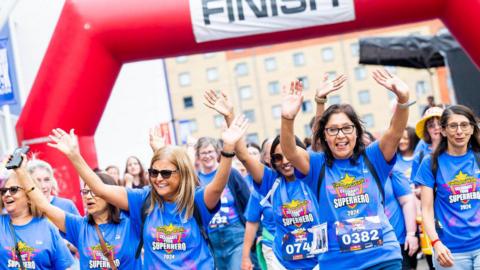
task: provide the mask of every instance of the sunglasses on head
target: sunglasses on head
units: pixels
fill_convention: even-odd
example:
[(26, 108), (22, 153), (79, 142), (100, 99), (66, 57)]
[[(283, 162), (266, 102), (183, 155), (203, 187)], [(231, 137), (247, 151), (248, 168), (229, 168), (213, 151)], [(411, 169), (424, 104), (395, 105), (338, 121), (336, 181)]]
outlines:
[(271, 155), (271, 163), (281, 163), (283, 160), (284, 156), (282, 154), (278, 153), (275, 153)]
[(3, 187), (5, 188), (0, 188), (0, 193), (3, 197), (7, 192), (8, 190), (10, 194), (10, 195), (14, 195), (20, 190), (25, 190), (22, 187), (18, 186), (12, 186), (7, 188)]
[(160, 176), (161, 174), (162, 179), (166, 179), (170, 178), (173, 173), (178, 172), (178, 170), (158, 170), (151, 168), (149, 169), (148, 170), (149, 176), (152, 178), (157, 178), (159, 174)]

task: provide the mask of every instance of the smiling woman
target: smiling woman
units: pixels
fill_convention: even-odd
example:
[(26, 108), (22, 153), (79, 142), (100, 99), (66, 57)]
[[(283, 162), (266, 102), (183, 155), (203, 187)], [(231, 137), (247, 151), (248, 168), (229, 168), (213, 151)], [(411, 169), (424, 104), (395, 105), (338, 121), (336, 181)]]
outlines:
[(21, 269), (68, 269), (73, 263), (73, 259), (71, 255), (56, 228), (47, 220), (43, 218), (41, 213), (34, 202), (30, 201), (27, 195), (34, 191), (38, 191), (40, 187), (31, 185), (26, 189), (19, 179), (20, 178), (16, 173), (12, 173), (0, 191), (2, 199), (0, 203), (0, 208), (5, 209), (7, 215), (0, 215), (0, 241), (2, 244), (0, 251), (0, 269), (8, 269), (12, 268)]

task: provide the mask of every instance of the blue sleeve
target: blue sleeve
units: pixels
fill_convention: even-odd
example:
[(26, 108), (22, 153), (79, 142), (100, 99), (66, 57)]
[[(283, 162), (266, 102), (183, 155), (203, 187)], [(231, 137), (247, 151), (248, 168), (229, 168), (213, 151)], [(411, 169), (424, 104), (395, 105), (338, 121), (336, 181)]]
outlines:
[(194, 198), (196, 204), (200, 212), (200, 214), (202, 218), (203, 226), (206, 228), (208, 228), (209, 223), (215, 214), (219, 211), (221, 203), (220, 200), (217, 203), (217, 204), (214, 209), (210, 210), (207, 207), (204, 200), (204, 193), (205, 187), (201, 187), (196, 190)]
[(127, 192), (129, 211), (128, 210), (131, 221), (133, 226), (141, 226), (142, 220), (141, 221), (142, 216), (141, 211), (142, 211), (142, 207), (148, 195), (151, 191), (151, 187), (149, 186), (145, 186), (144, 188), (140, 189), (135, 189), (127, 188)]
[(53, 225), (49, 224), (51, 228), (52, 242), (54, 253), (54, 258), (52, 258), (52, 261), (54, 265), (54, 269), (59, 270), (63, 270), (69, 268), (74, 263), (73, 258), (63, 239), (61, 237), (57, 228), (54, 228)]
[(415, 177), (414, 182), (416, 185), (429, 187), (433, 189), (434, 187), (435, 181), (431, 168), (430, 163), (431, 165), (431, 156), (426, 156), (428, 157), (425, 157), (420, 165)]
[(264, 171), (263, 175), (262, 182), (260, 185), (254, 181), (253, 183), (255, 191), (264, 196), (267, 194), (273, 185), (274, 182), (277, 177), (277, 172), (267, 166), (264, 166)]
[(262, 211), (263, 207), (260, 204), (260, 195), (256, 192), (252, 192), (249, 199), (246, 210), (244, 215), (246, 220), (250, 222), (260, 222), (261, 220)]
[(411, 177), (410, 181), (415, 183), (415, 178), (419, 168), (420, 164), (420, 153), (416, 153), (418, 154), (415, 154), (412, 162)]
[(85, 218), (78, 215), (79, 216), (68, 213), (65, 213), (65, 229), (66, 231), (65, 236), (66, 240), (67, 240), (75, 246), (78, 247), (78, 240), (80, 233), (81, 228), (83, 224)]
[(405, 174), (400, 171), (396, 170), (393, 170), (390, 179), (391, 177), (393, 191), (396, 198), (398, 198), (412, 193), (409, 183), (409, 181), (405, 175)]
[(70, 208), (69, 211), (70, 213), (75, 215), (80, 216), (80, 214), (77, 208), (73, 202), (72, 201), (68, 201), (69, 207)]
[(368, 146), (366, 149), (366, 154), (374, 167), (380, 179), (379, 180), (384, 184), (393, 168), (395, 164), (397, 155), (394, 155), (391, 161), (389, 162), (386, 161), (381, 150), (379, 146), (379, 141), (376, 141)]
[(325, 163), (325, 156), (324, 152), (308, 152), (309, 156), (310, 169), (307, 175), (302, 174), (301, 172), (296, 169), (295, 170), (295, 177), (302, 181), (313, 190), (317, 190), (318, 180), (319, 175), (322, 167)]

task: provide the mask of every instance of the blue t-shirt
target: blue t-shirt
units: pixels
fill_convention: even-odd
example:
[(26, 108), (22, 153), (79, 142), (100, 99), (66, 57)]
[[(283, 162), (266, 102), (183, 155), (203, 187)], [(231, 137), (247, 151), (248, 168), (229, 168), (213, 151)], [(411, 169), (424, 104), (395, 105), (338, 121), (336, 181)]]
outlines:
[[(235, 208), (234, 199), (233, 195), (227, 185), (226, 185), (221, 197), (221, 205), (220, 209), (214, 216), (211, 220), (208, 228), (208, 232), (210, 232), (223, 228), (228, 225), (232, 224), (238, 221), (239, 219), (237, 212)], [(201, 185), (204, 186), (208, 185), (213, 179), (217, 171), (215, 170), (207, 174), (204, 174), (200, 172), (198, 174), (200, 181)]]
[[(30, 222), (24, 225), (13, 225), (25, 269), (48, 269), (63, 270), (69, 267), (73, 264), (73, 258), (60, 235), (57, 228), (52, 225), (47, 219), (41, 218), (33, 218)], [(0, 215), (0, 269), (5, 270), (20, 269), (20, 265), (14, 250), (15, 244), (9, 227), (10, 217), (7, 215)]]
[[(51, 202), (50, 202), (52, 205), (57, 207), (64, 211), (65, 213), (69, 213), (75, 215), (80, 216), (80, 214), (78, 210), (74, 204), (71, 200), (55, 196), (53, 196)], [(60, 236), (61, 234), (62, 238), (66, 239), (66, 234), (61, 231), (60, 232)]]
[[(184, 218), (184, 212), (179, 214), (176, 210), (176, 203), (164, 202), (162, 210), (157, 203), (153, 210), (146, 218), (144, 225), (143, 235), (144, 247), (144, 269), (197, 269), (201, 270), (214, 268), (214, 262), (206, 241), (202, 236), (199, 228), (193, 216), (186, 220)], [(131, 222), (134, 226), (141, 227), (141, 210), (145, 200), (151, 191), (151, 187), (147, 186), (142, 189), (127, 189), (130, 217)], [(198, 188), (195, 193), (195, 201), (206, 229), (214, 213), (218, 211), (220, 203), (210, 212), (204, 202), (204, 188)]]
[[(88, 224), (88, 218), (70, 214), (66, 214), (65, 224), (66, 232), (66, 239), (78, 248), (80, 256), (80, 269), (110, 269), (110, 264), (108, 259), (103, 254), (99, 238), (94, 225)], [(131, 226), (130, 219), (127, 214), (120, 214), (120, 224), (109, 223), (98, 225), (108, 249), (114, 254), (114, 262), (118, 269), (141, 269), (141, 259), (135, 259), (135, 254), (139, 241), (140, 232), (138, 227)]]
[(249, 189), (249, 190), (251, 194), (254, 190), (254, 186), (253, 182), (254, 182), (253, 178), (251, 174), (248, 174), (248, 175), (244, 177), (244, 179)]
[[(249, 222), (261, 222), (263, 228), (267, 230), (271, 235), (275, 235), (275, 224), (272, 206), (268, 200), (263, 206), (259, 203), (264, 197), (257, 192), (253, 191), (250, 196), (244, 215), (246, 220)], [(262, 239), (262, 241), (266, 246), (272, 247), (272, 242), (266, 239)]]
[(395, 231), (395, 234), (400, 244), (404, 244), (406, 236), (406, 229), (403, 211), (399, 202), (398, 198), (412, 193), (409, 183), (409, 179), (403, 172), (402, 168), (397, 168), (398, 160), (385, 184), (385, 192), (386, 202), (385, 213)]
[[(280, 177), (280, 183), (273, 195), (271, 199), (275, 224), (275, 235), (273, 247), (274, 254), (284, 267), (288, 269), (313, 269), (318, 263), (317, 257), (300, 259), (301, 260), (292, 260), (292, 258), (286, 258), (292, 250), (288, 246), (293, 246), (287, 242), (282, 246), (283, 240), (290, 236), (302, 231), (308, 231), (308, 229), (319, 224), (319, 208), (313, 192), (301, 181), (288, 181), (276, 171), (264, 165), (264, 174), (261, 185), (254, 183), (255, 188), (261, 196), (266, 196), (272, 187), (276, 179)], [(298, 255), (298, 251), (308, 253), (302, 244), (303, 251), (295, 249), (293, 253)], [(303, 237), (300, 233), (298, 237)]]
[[(401, 259), (401, 252), (394, 231), (385, 214), (379, 189), (362, 156), (360, 156), (356, 165), (352, 165), (349, 159), (341, 160), (335, 159), (332, 167), (326, 166), (324, 179), (321, 187), (319, 204), (323, 206), (320, 209), (320, 223), (327, 222), (328, 226), (328, 237), (329, 251), (319, 255), (320, 269), (364, 269), (386, 261)], [(387, 164), (377, 142), (369, 145), (366, 149), (366, 154), (376, 170), (382, 184), (385, 185), (386, 180), (395, 162), (396, 158)], [(301, 179), (313, 190), (317, 190), (318, 180), (322, 166), (325, 162), (325, 154), (310, 152), (310, 169), (307, 176)]]
[(414, 152), (414, 158), (412, 164), (412, 168), (410, 178), (410, 182), (414, 182), (416, 175), (420, 165), (425, 157), (431, 154), (432, 150), (431, 148), (431, 144), (427, 144), (425, 141), (421, 140), (417, 145)]
[(435, 217), (440, 223), (443, 229), (437, 230), (438, 235), (440, 239), (451, 251), (455, 253), (472, 251), (480, 248), (480, 171), (476, 163), (472, 150), (468, 150), (467, 154), (460, 156), (452, 156), (445, 152), (438, 157), (438, 169), (436, 179), (433, 176), (431, 165), (431, 156), (426, 157), (422, 163), (416, 176), (415, 181), (418, 185), (436, 188), (436, 194), (434, 202), (434, 209)]
[(412, 167), (414, 156), (410, 157), (405, 157), (400, 154), (397, 154), (397, 157), (395, 165), (393, 170), (400, 172), (403, 176), (407, 178), (407, 182), (409, 182), (409, 184), (412, 184), (411, 180), (412, 176), (411, 174), (412, 172)]

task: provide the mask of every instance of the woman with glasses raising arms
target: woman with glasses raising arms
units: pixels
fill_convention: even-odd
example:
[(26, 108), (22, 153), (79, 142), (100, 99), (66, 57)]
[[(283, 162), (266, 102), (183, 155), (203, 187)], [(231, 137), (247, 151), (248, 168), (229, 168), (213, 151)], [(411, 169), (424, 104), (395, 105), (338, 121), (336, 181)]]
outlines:
[[(143, 269), (214, 269), (214, 262), (206, 241), (200, 229), (207, 226), (214, 213), (218, 210), (220, 197), (226, 184), (231, 165), (235, 142), (246, 132), (247, 123), (243, 117), (238, 117), (222, 134), (224, 155), (221, 159), (216, 175), (212, 182), (203, 188), (198, 188), (199, 183), (192, 164), (184, 148), (173, 146), (165, 146), (157, 150), (152, 158), (149, 169), (150, 185), (140, 189), (133, 189), (106, 185), (101, 180), (88, 166), (80, 154), (76, 137), (72, 130), (69, 134), (60, 129), (53, 130), (50, 137), (54, 142), (49, 145), (61, 151), (70, 159), (82, 178), (96, 196), (128, 212), (133, 227), (140, 231), (139, 235), (144, 244), (144, 264)], [(200, 213), (202, 224), (198, 224), (194, 213)], [(138, 247), (133, 243), (133, 249)]]
[[(67, 269), (73, 265), (73, 258), (58, 231), (47, 219), (43, 218), (42, 213), (34, 201), (30, 200), (27, 195), (37, 191), (43, 197), (39, 185), (25, 185), (18, 179), (22, 177), (16, 173), (12, 173), (0, 190), (1, 200), (0, 205), (0, 209), (5, 209), (6, 214), (0, 215), (0, 270), (15, 269), (54, 269), (56, 270)], [(24, 171), (24, 176), (29, 174)]]
[(301, 83), (292, 83), (289, 92), (285, 93), (282, 104), (281, 146), (286, 157), (296, 169), (299, 177), (316, 195), (320, 208), (318, 215), (321, 223), (326, 223), (328, 239), (328, 251), (318, 255), (320, 269), (401, 269), (401, 254), (395, 234), (384, 212), (384, 184), (395, 162), (396, 150), (408, 120), (409, 92), (408, 86), (401, 80), (385, 71), (376, 70), (373, 74), (375, 81), (397, 95), (397, 107), (392, 117), (390, 126), (380, 140), (365, 147), (362, 141), (364, 130), (356, 113), (350, 105), (330, 105), (319, 120), (314, 136), (319, 139), (324, 151), (319, 153), (308, 152), (296, 145), (293, 130), (295, 118), (301, 108), (303, 100)]
[[(81, 190), (83, 201), (83, 205), (87, 212), (87, 216), (83, 217), (65, 212), (60, 208), (50, 203), (48, 199), (43, 195), (40, 189), (31, 189), (36, 185), (31, 175), (26, 172), (26, 166), (21, 166), (16, 172), (22, 185), (33, 190), (28, 193), (28, 197), (36, 204), (39, 209), (45, 213), (49, 220), (57, 226), (61, 232), (65, 233), (65, 239), (77, 247), (80, 259), (80, 269), (141, 269), (141, 259), (135, 259), (135, 246), (139, 241), (139, 232), (131, 224), (129, 216), (120, 212), (119, 208), (107, 202), (94, 194), (87, 184)], [(91, 171), (108, 189), (117, 185), (114, 179), (109, 175), (102, 173), (95, 173)]]
[(443, 111), (440, 120), (442, 138), (438, 146), (431, 155), (426, 157), (421, 164), (415, 179), (416, 184), (421, 186), (421, 193), (422, 213), (425, 229), (431, 240), (431, 244), (434, 248), (436, 261), (434, 264), (436, 269), (479, 269), (480, 265), (480, 167), (480, 131), (473, 110), (461, 105), (449, 107)]

